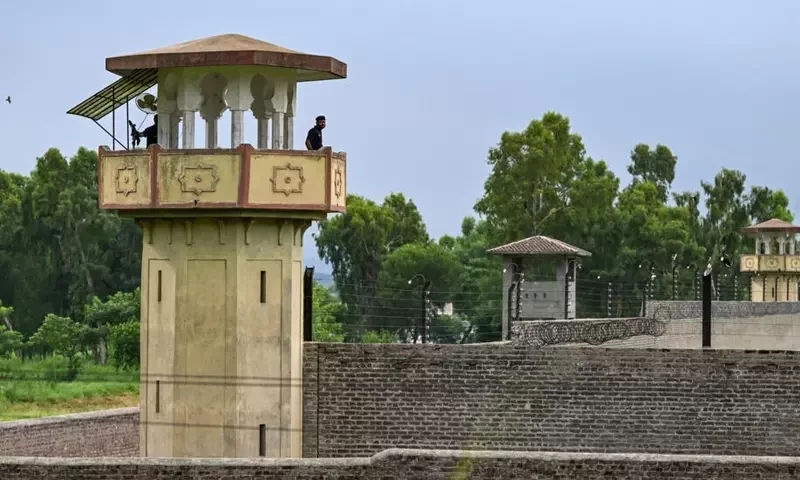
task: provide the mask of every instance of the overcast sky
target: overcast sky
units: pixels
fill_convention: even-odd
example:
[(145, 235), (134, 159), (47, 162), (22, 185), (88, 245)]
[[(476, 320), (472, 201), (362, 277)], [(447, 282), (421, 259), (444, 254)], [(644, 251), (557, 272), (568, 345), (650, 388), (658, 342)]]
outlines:
[[(592, 157), (606, 160), (625, 183), (629, 152), (637, 142), (667, 144), (679, 158), (675, 189), (698, 189), (701, 178), (709, 181), (722, 166), (744, 170), (750, 182), (788, 191), (794, 211), (800, 210), (796, 150), (800, 101), (800, 28), (800, 1), (691, 0), (517, 1), (474, 2), (449, 0), (380, 2), (363, 0), (282, 2), (247, 0), (224, 2), (174, 0), (128, 2), (7, 0), (3, 6), (3, 27), (0, 31), (0, 97), (12, 96), (12, 104), (0, 103), (0, 133), (4, 141), (0, 169), (29, 174), (37, 157), (53, 146), (71, 156), (80, 145), (94, 149), (111, 141), (93, 122), (64, 112), (116, 78), (104, 70), (104, 58), (224, 33), (240, 33), (300, 51), (334, 56), (348, 64), (349, 79), (300, 86), (294, 144), (300, 146), (317, 113), (328, 116), (325, 143), (348, 153), (349, 191), (379, 200), (392, 191), (401, 191), (417, 202), (432, 236), (457, 233), (463, 216), (470, 214), (488, 172), (486, 153), (505, 129), (519, 130), (550, 109), (568, 115)], [(308, 232), (306, 259), (313, 264), (319, 261)], [(247, 125), (246, 140), (256, 143), (252, 123)], [(135, 110), (133, 121), (141, 123), (143, 114)], [(230, 142), (222, 126), (220, 138)]]

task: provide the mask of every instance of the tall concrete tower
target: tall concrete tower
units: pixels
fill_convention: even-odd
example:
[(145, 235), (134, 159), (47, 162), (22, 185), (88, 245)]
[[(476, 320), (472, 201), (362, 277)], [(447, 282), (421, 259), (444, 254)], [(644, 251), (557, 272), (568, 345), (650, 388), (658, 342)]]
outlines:
[[(303, 234), (312, 222), (345, 210), (346, 156), (327, 147), (314, 151), (292, 149), (297, 86), (302, 82), (346, 78), (346, 65), (333, 58), (301, 53), (240, 35), (220, 35), (126, 56), (106, 58), (106, 69), (123, 78), (69, 112), (92, 118), (109, 112), (102, 98), (114, 97), (111, 111), (157, 84), (158, 141), (145, 149), (99, 147), (99, 206), (136, 219), (143, 231), (141, 330), (141, 455), (148, 457), (302, 457), (302, 318)], [(218, 148), (219, 118), (229, 109), (231, 148)], [(244, 112), (252, 112), (258, 123), (256, 148), (245, 142)], [(197, 113), (205, 125), (205, 145), (198, 148), (195, 139)]]

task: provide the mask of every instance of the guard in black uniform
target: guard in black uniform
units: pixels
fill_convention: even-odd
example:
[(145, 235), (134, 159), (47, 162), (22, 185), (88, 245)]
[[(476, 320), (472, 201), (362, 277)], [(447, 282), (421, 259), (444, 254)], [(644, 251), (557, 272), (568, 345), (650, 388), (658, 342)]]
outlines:
[(309, 130), (305, 143), (307, 150), (318, 150), (322, 148), (323, 144), (322, 130), (326, 127), (326, 120), (325, 116), (321, 115), (316, 117), (316, 123), (314, 127)]

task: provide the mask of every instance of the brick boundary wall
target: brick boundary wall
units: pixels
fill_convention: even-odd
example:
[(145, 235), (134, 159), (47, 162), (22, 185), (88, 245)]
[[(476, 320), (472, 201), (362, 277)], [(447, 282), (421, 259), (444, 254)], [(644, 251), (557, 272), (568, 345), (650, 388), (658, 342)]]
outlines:
[(306, 388), (304, 395), (304, 457), (366, 457), (389, 448), (549, 451), (742, 455), (800, 455), (800, 352), (729, 350), (684, 350), (569, 348), (530, 349), (503, 343), (464, 345), (333, 344), (307, 343), (305, 349)]
[[(712, 320), (716, 318), (746, 318), (773, 315), (787, 315), (800, 314), (800, 302), (761, 302), (739, 301), (713, 301), (711, 310)], [(702, 318), (702, 301), (662, 300), (657, 301), (652, 300), (647, 303), (648, 314), (661, 311), (671, 319), (676, 320), (681, 319)]]
[[(85, 457), (114, 457), (139, 455), (139, 407), (128, 408), (73, 414), (36, 419), (0, 422), (0, 454), (7, 456)], [(0, 473), (0, 478), (7, 478)]]
[(788, 480), (800, 476), (800, 457), (715, 456), (686, 456), (627, 454), (595, 454), (530, 452), (405, 450), (391, 449), (369, 458), (334, 459), (149, 459), (135, 458), (125, 459), (105, 458), (87, 459), (0, 457), (0, 469), (4, 480), (162, 480), (182, 478), (197, 480), (217, 480), (221, 478), (235, 478), (239, 480), (305, 480), (326, 478), (372, 480), (392, 478), (411, 478), (415, 480), (464, 479), (489, 479), (608, 480), (642, 479), (703, 480), (718, 478)]

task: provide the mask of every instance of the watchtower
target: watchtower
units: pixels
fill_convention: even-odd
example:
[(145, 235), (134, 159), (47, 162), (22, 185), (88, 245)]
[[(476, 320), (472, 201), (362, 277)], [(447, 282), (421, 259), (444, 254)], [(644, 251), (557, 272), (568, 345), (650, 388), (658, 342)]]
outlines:
[[(511, 318), (518, 320), (561, 319), (575, 319), (576, 259), (591, 256), (590, 252), (558, 240), (544, 236), (533, 236), (488, 250), (489, 254), (502, 255), (504, 264), (503, 289), (503, 338), (508, 339), (511, 329)], [(540, 275), (546, 272), (553, 273), (552, 280), (543, 280)], [(539, 262), (532, 262), (534, 256)]]
[(743, 233), (755, 240), (755, 254), (741, 256), (740, 271), (751, 273), (751, 301), (758, 302), (798, 301), (798, 284), (800, 284), (800, 259), (797, 236), (800, 231), (800, 227), (778, 219), (771, 219), (764, 222), (744, 228)]
[[(68, 112), (96, 121), (112, 114), (112, 148), (99, 148), (98, 174), (100, 207), (134, 218), (143, 230), (141, 297), (141, 455), (148, 457), (302, 457), (302, 333), (303, 234), (313, 221), (325, 219), (329, 212), (344, 212), (346, 192), (346, 156), (327, 147), (317, 151), (293, 150), (293, 120), (299, 85), (304, 82), (346, 78), (346, 65), (333, 58), (302, 53), (240, 35), (220, 35), (126, 56), (106, 58), (106, 69), (122, 77)], [(133, 150), (115, 138), (115, 111), (157, 84), (158, 144)], [(231, 148), (218, 148), (218, 121), (225, 110), (230, 110)], [(246, 142), (244, 112), (251, 112), (258, 121), (257, 148)], [(195, 141), (197, 112), (205, 124), (205, 148), (198, 148)]]

